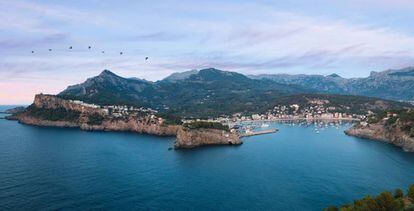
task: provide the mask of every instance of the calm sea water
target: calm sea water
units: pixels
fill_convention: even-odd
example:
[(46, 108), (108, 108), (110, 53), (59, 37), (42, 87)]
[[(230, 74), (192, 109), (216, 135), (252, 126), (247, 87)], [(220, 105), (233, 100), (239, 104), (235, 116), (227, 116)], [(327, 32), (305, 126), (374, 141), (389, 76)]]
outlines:
[(320, 210), (330, 204), (339, 204), (350, 202), (367, 194), (375, 194), (384, 190), (405, 187), (414, 182), (414, 154), (404, 152), (396, 147), (378, 142), (366, 141), (343, 135), (346, 126), (342, 126), (338, 129), (330, 127), (317, 134), (312, 127), (275, 124), (270, 126), (280, 128), (279, 133), (246, 138), (243, 145), (239, 147), (208, 147), (191, 150), (168, 151), (175, 139), (126, 133), (106, 132), (87, 132), (74, 129), (45, 128), (22, 125), (15, 122), (0, 119), (0, 210), (65, 209), (100, 209), (115, 210), (135, 209), (158, 210), (163, 209), (192, 210)]

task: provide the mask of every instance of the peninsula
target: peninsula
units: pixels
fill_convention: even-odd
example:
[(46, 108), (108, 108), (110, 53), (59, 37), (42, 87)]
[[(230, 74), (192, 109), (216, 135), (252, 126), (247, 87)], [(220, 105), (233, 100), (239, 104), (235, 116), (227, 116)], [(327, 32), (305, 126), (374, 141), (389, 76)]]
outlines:
[(410, 109), (405, 110), (393, 110), (372, 114), (365, 119), (367, 120), (359, 122), (349, 129), (344, 132), (349, 135), (367, 139), (375, 140), (393, 144), (404, 149), (406, 151), (414, 152), (414, 110)]
[[(102, 106), (86, 103), (76, 100), (67, 100), (51, 95), (39, 94), (35, 96), (34, 103), (24, 110), (6, 118), (10, 120), (16, 120), (24, 124), (40, 126), (63, 127), (80, 128), (81, 130), (94, 131), (127, 131), (162, 136), (177, 136), (177, 140), (175, 146), (176, 149), (183, 148), (191, 148), (206, 145), (238, 145), (242, 143), (236, 133), (230, 131), (219, 123), (214, 123), (213, 127), (208, 124), (201, 124), (197, 122), (192, 123), (192, 125), (198, 123), (198, 127), (194, 128), (188, 126), (189, 124), (182, 125), (164, 118), (158, 116), (157, 111), (147, 108), (139, 108), (124, 106)], [(217, 127), (218, 124), (224, 128)]]

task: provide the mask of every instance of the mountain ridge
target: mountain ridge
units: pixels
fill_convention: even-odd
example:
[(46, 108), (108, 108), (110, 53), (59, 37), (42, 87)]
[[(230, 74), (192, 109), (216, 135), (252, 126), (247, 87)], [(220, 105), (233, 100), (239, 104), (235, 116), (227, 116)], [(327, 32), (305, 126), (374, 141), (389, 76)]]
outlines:
[(309, 75), (301, 74), (297, 75), (281, 74), (271, 74), (249, 75), (250, 78), (259, 79), (268, 79), (279, 83), (299, 85), (305, 88), (315, 89), (325, 93), (339, 94), (358, 95), (373, 97), (377, 97), (391, 100), (406, 101), (414, 101), (414, 66), (401, 69), (394, 69), (378, 72), (372, 71), (368, 77), (362, 78), (343, 78), (336, 74), (332, 74), (327, 76), (319, 75)]
[[(300, 75), (296, 76), (286, 75), (278, 81), (271, 78), (256, 79), (236, 72), (224, 71), (213, 68), (209, 68), (187, 73), (178, 77), (168, 78), (154, 82), (121, 77), (108, 70), (104, 70), (96, 77), (89, 78), (83, 83), (71, 86), (59, 93), (60, 97), (79, 100), (102, 105), (113, 105), (117, 104), (149, 107), (164, 112), (176, 115), (190, 117), (208, 117), (239, 112), (253, 112), (264, 111), (275, 104), (281, 97), (302, 94), (330, 94), (345, 93), (349, 91), (347, 85), (349, 79), (345, 79), (337, 75), (324, 76), (318, 75)], [(300, 83), (294, 83), (298, 78), (308, 86), (304, 86)], [(325, 80), (322, 89), (319, 80)]]

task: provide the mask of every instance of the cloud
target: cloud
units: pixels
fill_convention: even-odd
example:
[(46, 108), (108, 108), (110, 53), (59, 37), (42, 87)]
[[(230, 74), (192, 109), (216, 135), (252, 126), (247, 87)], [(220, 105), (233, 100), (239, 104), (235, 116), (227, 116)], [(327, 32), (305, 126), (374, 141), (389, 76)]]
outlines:
[[(335, 11), (331, 11), (331, 16), (299, 12), (308, 9), (309, 1), (297, 1), (303, 8), (288, 8), (280, 2), (268, 2), (210, 1), (206, 2), (180, 1), (166, 1), (161, 4), (154, 3), (143, 7), (139, 6), (148, 2), (129, 2), (128, 7), (117, 2), (105, 1), (107, 11), (89, 1), (78, 5), (72, 2), (50, 4), (40, 1), (0, 1), (0, 83), (6, 87), (12, 84), (39, 84), (22, 88), (14, 87), (22, 92), (26, 91), (32, 94), (42, 89), (56, 94), (70, 84), (82, 82), (86, 78), (97, 74), (104, 69), (111, 69), (122, 75), (139, 77), (151, 80), (158, 80), (173, 72), (212, 67), (249, 74), (260, 73), (323, 73), (336, 72), (346, 77), (363, 76), (371, 71), (414, 65), (414, 35), (408, 31), (398, 30), (389, 25), (382, 25), (377, 22), (357, 22), (335, 16)], [(355, 0), (339, 2), (316, 0), (321, 8), (328, 11), (334, 5), (350, 4), (355, 6), (362, 5)], [(368, 7), (377, 4), (383, 8), (394, 2), (401, 7), (413, 6), (411, 1), (397, 0), (392, 2), (367, 0)], [(404, 17), (399, 13), (394, 11), (393, 16)], [(73, 45), (74, 49), (69, 52), (68, 45)], [(94, 46), (91, 51), (86, 48), (90, 45)], [(145, 56), (150, 56), (150, 60), (144, 61)], [(53, 48), (53, 52), (48, 52), (47, 48)], [(33, 48), (36, 54), (29, 53)], [(123, 56), (118, 55), (120, 51), (124, 52)]]
[(8, 51), (14, 49), (19, 49), (23, 48), (27, 49), (28, 53), (31, 49), (33, 47), (39, 46), (47, 44), (62, 43), (67, 40), (68, 40), (69, 36), (68, 34), (62, 33), (53, 33), (55, 34), (46, 35), (42, 37), (38, 38), (9, 38), (5, 40), (1, 40), (0, 43), (0, 51)]
[(137, 35), (133, 36), (124, 40), (129, 41), (135, 41), (142, 42), (153, 41), (157, 42), (162, 41), (160, 42), (168, 41), (173, 42), (171, 41), (176, 41), (184, 39), (187, 36), (172, 33), (164, 32), (159, 31), (159, 32), (150, 33)]

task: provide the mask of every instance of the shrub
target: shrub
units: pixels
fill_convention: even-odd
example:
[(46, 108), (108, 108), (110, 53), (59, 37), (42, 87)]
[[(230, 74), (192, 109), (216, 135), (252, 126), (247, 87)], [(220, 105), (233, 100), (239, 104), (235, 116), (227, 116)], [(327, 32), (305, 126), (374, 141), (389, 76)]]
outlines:
[(64, 108), (60, 107), (55, 109), (51, 109), (39, 108), (33, 105), (32, 105), (27, 108), (28, 115), (45, 120), (54, 121), (76, 121), (78, 120), (80, 116), (80, 112), (75, 111), (71, 110), (67, 110)]
[(387, 125), (391, 125), (395, 123), (396, 123), (396, 122), (398, 118), (398, 117), (391, 116), (393, 117), (389, 117), (386, 122)]
[[(375, 211), (379, 210), (390, 211), (403, 211), (414, 210), (414, 204), (405, 204), (406, 199), (402, 190), (400, 189), (396, 189), (394, 195), (390, 191), (385, 191), (376, 196), (375, 199), (370, 196), (369, 195), (360, 200), (355, 200), (352, 204), (348, 204), (341, 206), (339, 210), (344, 211)], [(411, 185), (408, 191), (407, 196), (410, 200), (414, 200), (414, 185)], [(333, 206), (330, 206), (324, 209), (326, 211), (334, 211), (339, 209)]]
[(414, 185), (411, 185), (409, 188), (407, 195), (411, 200), (414, 200)]
[(91, 113), (93, 114), (89, 114), (88, 117), (88, 122), (86, 123), (93, 125), (98, 125), (102, 124), (102, 123), (104, 119), (105, 118), (101, 115), (97, 113)]
[(399, 188), (395, 190), (394, 197), (397, 198), (403, 198), (404, 196), (403, 190)]
[(228, 131), (229, 129), (230, 128), (226, 125), (221, 124), (221, 123), (216, 122), (198, 121), (194, 121), (196, 122), (187, 123), (183, 124), (184, 127), (192, 129), (198, 129), (202, 128), (207, 129), (213, 129), (224, 130)]
[(336, 206), (330, 205), (330, 206), (324, 209), (324, 211), (338, 211), (339, 210)]

